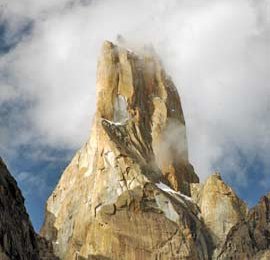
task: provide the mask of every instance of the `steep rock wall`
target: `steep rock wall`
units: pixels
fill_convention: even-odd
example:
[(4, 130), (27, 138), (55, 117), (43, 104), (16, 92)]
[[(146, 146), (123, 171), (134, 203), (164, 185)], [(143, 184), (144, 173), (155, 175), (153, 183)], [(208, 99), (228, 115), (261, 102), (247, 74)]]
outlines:
[(204, 227), (200, 219), (198, 208), (190, 199), (181, 194), (190, 195), (190, 183), (195, 183), (199, 180), (188, 160), (187, 146), (184, 117), (179, 96), (174, 85), (163, 69), (153, 50), (144, 49), (139, 55), (108, 42), (104, 42), (98, 64), (97, 81), (97, 109), (89, 140), (77, 153), (63, 174), (56, 188), (47, 202), (46, 219), (41, 234), (53, 242), (56, 254), (62, 259), (75, 259), (75, 257), (101, 257), (108, 259), (179, 259), (183, 258), (198, 259), (208, 259), (208, 250), (203, 231)]

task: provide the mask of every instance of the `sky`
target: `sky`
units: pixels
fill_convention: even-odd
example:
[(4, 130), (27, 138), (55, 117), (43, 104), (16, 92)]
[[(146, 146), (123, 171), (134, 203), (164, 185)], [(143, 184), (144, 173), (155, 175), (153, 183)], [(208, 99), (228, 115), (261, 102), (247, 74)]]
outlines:
[(252, 207), (262, 195), (270, 191), (270, 72), (270, 0), (159, 0), (151, 1), (139, 0), (135, 1), (127, 0), (39, 0), (0, 0), (0, 156), (4, 159), (23, 192), (27, 209), (36, 230), (42, 225), (46, 201), (72, 157), (88, 138), (95, 107), (95, 97), (96, 65), (101, 45), (104, 40), (115, 41), (118, 34), (122, 35), (130, 45), (131, 49), (151, 42), (159, 56), (166, 70), (171, 76), (180, 94), (186, 122), (190, 161), (202, 181), (214, 171), (220, 171), (224, 180)]

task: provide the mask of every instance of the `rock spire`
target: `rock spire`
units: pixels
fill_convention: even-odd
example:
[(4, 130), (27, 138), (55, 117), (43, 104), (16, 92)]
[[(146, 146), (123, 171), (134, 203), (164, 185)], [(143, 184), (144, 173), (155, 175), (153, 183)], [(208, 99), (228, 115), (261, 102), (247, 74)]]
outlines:
[(202, 225), (200, 221), (198, 207), (185, 195), (190, 195), (190, 183), (197, 183), (199, 180), (188, 160), (188, 156), (184, 117), (179, 96), (173, 82), (165, 72), (159, 60), (153, 50), (145, 49), (138, 54), (105, 41), (102, 48), (97, 71), (97, 108), (89, 140), (77, 153), (63, 174), (56, 188), (46, 204), (46, 219), (41, 234), (53, 242), (56, 254), (62, 259), (72, 259), (76, 256), (85, 257), (101, 257), (111, 259), (149, 259), (153, 257), (164, 259), (187, 257), (208, 257), (208, 253)]

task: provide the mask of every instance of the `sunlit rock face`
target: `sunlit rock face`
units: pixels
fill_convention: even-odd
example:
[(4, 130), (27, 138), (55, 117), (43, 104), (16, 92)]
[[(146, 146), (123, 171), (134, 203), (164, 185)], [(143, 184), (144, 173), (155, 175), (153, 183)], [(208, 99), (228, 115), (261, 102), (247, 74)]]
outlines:
[(270, 259), (270, 192), (266, 196), (262, 196), (259, 202), (254, 208), (250, 209), (247, 216), (245, 220), (241, 221), (231, 229), (228, 235), (224, 244), (221, 249), (219, 254), (217, 258), (220, 259), (256, 259), (260, 260), (265, 259)]
[(102, 49), (97, 70), (97, 106), (90, 137), (86, 143), (76, 154), (64, 172), (57, 186), (47, 202), (45, 222), (40, 234), (53, 243), (54, 251), (62, 260), (83, 259), (139, 260), (146, 259), (180, 259), (268, 259), (270, 250), (269, 195), (264, 197), (256, 207), (248, 212), (246, 205), (222, 179), (220, 175), (216, 173), (209, 177), (202, 185), (189, 162), (184, 118), (179, 96), (173, 83), (164, 71), (158, 58), (151, 48), (145, 48), (135, 53), (108, 42), (104, 42)]
[(55, 260), (59, 259), (54, 256), (51, 244), (43, 238), (39, 237), (34, 231), (28, 215), (24, 206), (24, 199), (19, 188), (18, 187), (16, 182), (9, 172), (6, 166), (0, 156), (0, 260), (37, 260), (42, 259)]
[(202, 217), (210, 235), (212, 246), (214, 250), (213, 255), (214, 259), (219, 250), (219, 249), (223, 244), (231, 228), (239, 222), (245, 219), (247, 215), (247, 207), (245, 203), (241, 200), (238, 197), (235, 193), (229, 186), (225, 184), (221, 177), (219, 173), (215, 173), (209, 177), (204, 184), (191, 184), (191, 190), (192, 196), (194, 200), (198, 205), (201, 211)]
[(93, 259), (209, 259), (208, 251), (203, 224), (200, 219), (198, 206), (186, 195), (190, 195), (190, 183), (197, 183), (199, 180), (188, 160), (187, 146), (184, 117), (179, 96), (171, 79), (167, 76), (153, 50), (145, 49), (136, 54), (106, 41), (103, 45), (98, 65), (97, 80), (97, 108), (89, 140), (77, 153), (63, 174), (56, 188), (48, 200), (46, 210), (46, 218), (41, 234), (53, 242), (56, 254), (62, 259)]
[(234, 260), (243, 259), (258, 259), (256, 260), (270, 259), (270, 193), (262, 197), (257, 205), (249, 210), (244, 202), (238, 198), (234, 191), (227, 185), (223, 181), (218, 173), (215, 173), (208, 178), (204, 184), (191, 184), (191, 192), (193, 200), (197, 204), (200, 209), (202, 219), (207, 229), (207, 241), (211, 254), (211, 259), (225, 260), (230, 259)]

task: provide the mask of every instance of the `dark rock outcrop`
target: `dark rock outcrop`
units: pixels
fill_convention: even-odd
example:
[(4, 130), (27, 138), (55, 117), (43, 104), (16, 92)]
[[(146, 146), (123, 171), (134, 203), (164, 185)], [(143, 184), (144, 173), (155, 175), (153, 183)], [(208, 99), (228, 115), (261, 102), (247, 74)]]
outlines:
[(0, 157), (0, 260), (36, 260), (43, 259), (52, 260), (57, 259), (53, 253), (51, 243), (40, 237), (36, 234), (33, 228), (28, 215), (24, 206), (24, 199), (19, 188), (14, 178), (12, 177), (2, 159)]
[(0, 158), (0, 255), (0, 259), (14, 259), (34, 260), (38, 259), (39, 254), (38, 251), (38, 245), (35, 232), (30, 222), (29, 217), (24, 206), (24, 199), (20, 191), (17, 186), (15, 179), (11, 176), (4, 162)]

